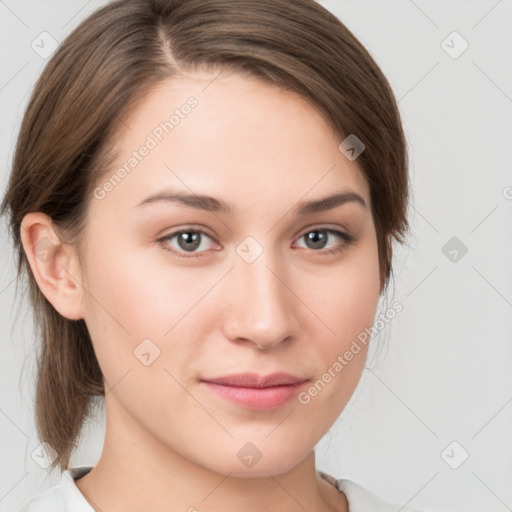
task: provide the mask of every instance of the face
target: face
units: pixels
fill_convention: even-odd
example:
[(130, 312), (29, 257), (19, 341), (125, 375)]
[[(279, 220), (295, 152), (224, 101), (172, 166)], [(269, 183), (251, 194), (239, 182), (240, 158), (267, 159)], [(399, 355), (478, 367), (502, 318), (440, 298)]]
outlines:
[[(380, 290), (377, 243), (367, 184), (354, 161), (349, 161), (338, 149), (341, 140), (316, 109), (296, 94), (239, 74), (190, 74), (161, 83), (122, 121), (117, 160), (95, 190), (84, 235), (82, 271), (83, 313), (106, 382), (107, 402), (139, 426), (141, 433), (162, 449), (220, 473), (244, 476), (279, 474), (295, 466), (311, 451), (341, 413), (357, 385), (366, 359), (366, 345), (346, 357), (358, 335), (373, 324)], [(247, 372), (264, 376), (283, 371), (305, 383), (257, 390), (203, 382)], [(317, 202), (323, 198), (348, 192), (355, 194), (344, 201)], [(255, 465), (241, 460), (248, 455), (261, 457)]]

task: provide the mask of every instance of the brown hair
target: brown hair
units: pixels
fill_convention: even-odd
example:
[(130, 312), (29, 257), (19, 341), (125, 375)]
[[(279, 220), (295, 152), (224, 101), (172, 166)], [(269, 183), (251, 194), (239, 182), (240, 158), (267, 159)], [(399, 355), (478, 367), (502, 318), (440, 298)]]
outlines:
[(28, 279), (31, 301), (41, 342), (38, 353), (35, 413), (38, 437), (53, 447), (58, 455), (51, 468), (67, 469), (94, 398), (104, 396), (103, 379), (84, 320), (70, 320), (58, 314), (37, 286), (21, 242), (20, 229), (22, 219), (29, 212), (38, 211), (47, 214), (61, 232), (78, 242), (95, 186), (108, 169), (113, 157), (113, 136), (124, 115), (156, 84), (185, 70), (208, 68), (246, 73), (272, 84), (295, 91), (312, 102), (341, 137), (339, 142), (352, 133), (366, 145), (357, 162), (370, 187), (371, 205), (378, 240), (381, 292), (385, 290), (391, 273), (392, 237), (404, 244), (403, 235), (408, 231), (407, 208), (409, 193), (407, 148), (394, 95), (385, 77), (369, 53), (339, 19), (312, 0), (116, 0), (99, 9), (85, 20), (65, 39), (49, 61), (35, 86), (23, 119), (15, 151), (12, 170), (1, 212), (9, 211), (11, 233), (17, 253), (18, 279), (24, 270)]

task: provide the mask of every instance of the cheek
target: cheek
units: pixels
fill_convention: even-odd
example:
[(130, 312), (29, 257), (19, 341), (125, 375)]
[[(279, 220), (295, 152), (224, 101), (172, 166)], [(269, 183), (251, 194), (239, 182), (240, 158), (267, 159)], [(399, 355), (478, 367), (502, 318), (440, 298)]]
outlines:
[[(312, 334), (316, 341), (315, 352), (321, 363), (322, 374), (317, 377), (322, 381), (317, 384), (317, 391), (311, 390), (323, 395), (320, 400), (332, 406), (332, 411), (340, 411), (345, 406), (357, 385), (364, 367), (370, 341), (370, 328), (374, 321), (380, 294), (378, 255), (376, 242), (370, 240), (366, 246), (355, 252), (319, 282), (315, 288), (310, 287), (308, 292), (305, 286), (303, 294), (309, 293), (310, 303), (315, 305), (312, 309), (322, 321), (315, 320), (317, 335)], [(312, 289), (319, 291), (313, 294)], [(337, 415), (333, 412), (333, 419)]]
[[(179, 272), (165, 272), (165, 266), (156, 262), (157, 248), (134, 249), (134, 247), (123, 247), (123, 241), (114, 239), (109, 241), (108, 246), (113, 248), (109, 251), (90, 251), (87, 257), (88, 276), (87, 285), (89, 293), (86, 297), (89, 315), (92, 321), (104, 321), (103, 327), (112, 324), (109, 330), (114, 328), (134, 339), (151, 335), (159, 337), (172, 326), (173, 320), (179, 315), (187, 301), (186, 293), (190, 293), (191, 287), (186, 285)], [(105, 247), (100, 240), (94, 246)]]
[(315, 306), (319, 316), (330, 329), (332, 339), (339, 340), (335, 343), (328, 343), (329, 347), (338, 349), (342, 348), (359, 334), (372, 325), (375, 315), (380, 295), (378, 252), (376, 238), (365, 241), (360, 247), (352, 248), (341, 263), (322, 275), (322, 282), (315, 287), (310, 286), (309, 292), (305, 289), (304, 293), (312, 294), (312, 290), (318, 290), (312, 297), (312, 302)]
[[(89, 270), (86, 285), (86, 321), (101, 368), (106, 378), (116, 380), (129, 369), (139, 369), (140, 363), (136, 355), (140, 347), (147, 347), (159, 355), (152, 367), (170, 367), (180, 363), (180, 340), (188, 353), (194, 345), (194, 330), (200, 329), (209, 318), (203, 316), (201, 325), (194, 321), (194, 309), (219, 277), (204, 270), (204, 277), (199, 276), (201, 270), (191, 271), (165, 264), (165, 255), (158, 253), (158, 248), (138, 250), (131, 249), (121, 250), (114, 240), (108, 246), (116, 247), (116, 251), (107, 252), (93, 251), (88, 255), (87, 264)], [(171, 351), (165, 349), (173, 338), (172, 362)], [(186, 326), (187, 337), (182, 332)]]

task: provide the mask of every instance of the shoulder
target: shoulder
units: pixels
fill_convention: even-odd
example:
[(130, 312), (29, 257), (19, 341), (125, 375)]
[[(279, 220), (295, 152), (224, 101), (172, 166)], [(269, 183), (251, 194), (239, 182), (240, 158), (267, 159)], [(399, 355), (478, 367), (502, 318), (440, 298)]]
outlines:
[(349, 503), (351, 512), (396, 512), (398, 506), (403, 508), (399, 508), (401, 512), (422, 512), (417, 509), (409, 506), (404, 506), (400, 504), (385, 502), (365, 488), (358, 484), (350, 480), (344, 479), (337, 479), (337, 487), (347, 496), (347, 500)]
[(32, 498), (24, 507), (20, 512), (64, 512), (66, 509), (62, 491), (60, 484), (52, 487), (46, 491)]
[(405, 506), (394, 503), (385, 502), (367, 489), (359, 484), (347, 479), (337, 479), (326, 473), (319, 471), (320, 475), (344, 493), (348, 501), (350, 512), (395, 512), (399, 509), (402, 512), (422, 512), (419, 510), (409, 506)]
[(79, 467), (66, 470), (62, 474), (60, 482), (34, 497), (24, 506), (20, 512), (94, 512), (94, 510), (80, 492), (74, 481), (87, 473), (93, 467)]

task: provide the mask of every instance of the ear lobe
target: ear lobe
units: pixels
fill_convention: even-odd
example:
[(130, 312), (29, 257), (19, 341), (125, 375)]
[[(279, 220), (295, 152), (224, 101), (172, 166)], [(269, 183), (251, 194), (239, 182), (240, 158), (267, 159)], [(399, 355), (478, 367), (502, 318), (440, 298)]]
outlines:
[(54, 228), (51, 218), (40, 212), (30, 212), (23, 218), (20, 229), (20, 233), (23, 246), (35, 279), (41, 291), (47, 299), (61, 315), (71, 320), (77, 320), (83, 318), (83, 288), (81, 282), (81, 274), (76, 249), (72, 246), (61, 241)]

